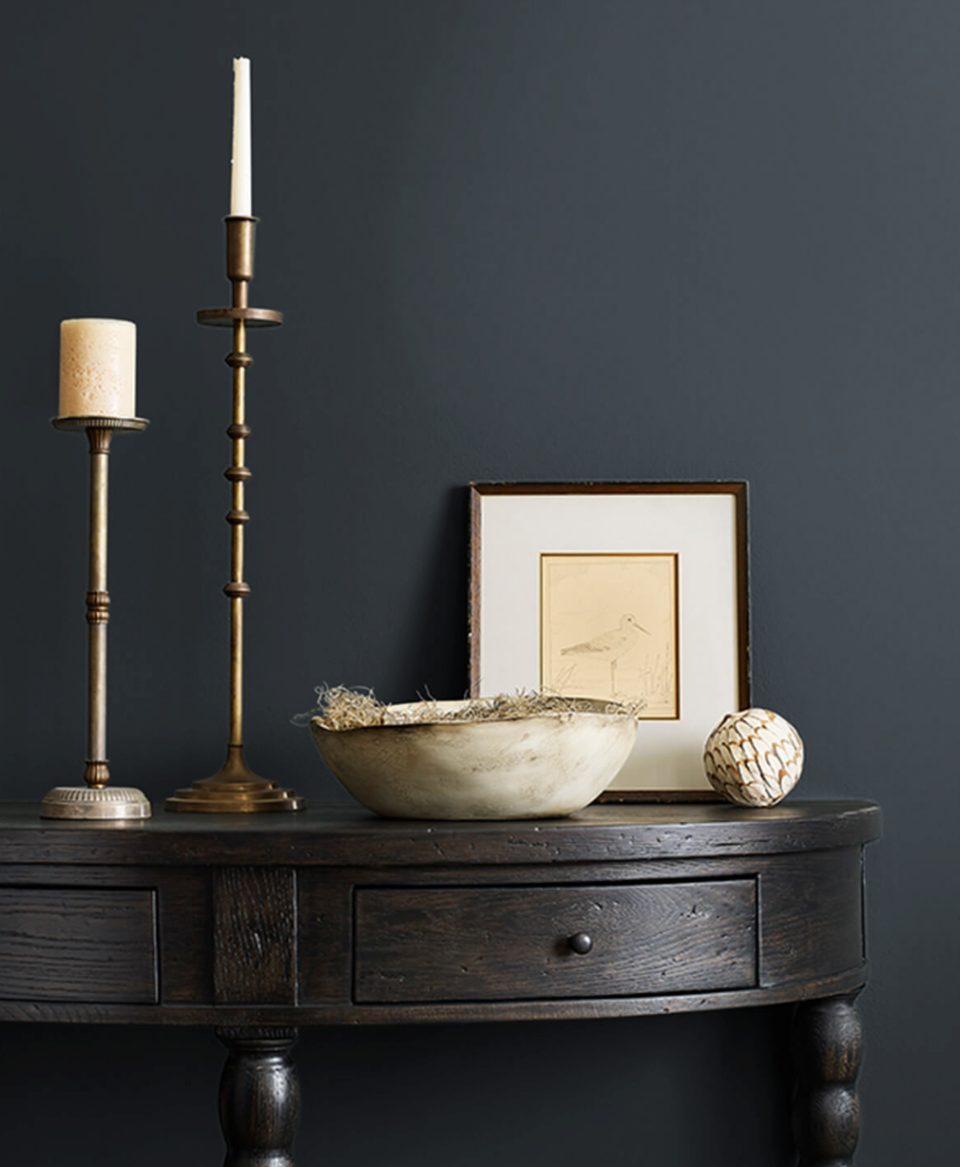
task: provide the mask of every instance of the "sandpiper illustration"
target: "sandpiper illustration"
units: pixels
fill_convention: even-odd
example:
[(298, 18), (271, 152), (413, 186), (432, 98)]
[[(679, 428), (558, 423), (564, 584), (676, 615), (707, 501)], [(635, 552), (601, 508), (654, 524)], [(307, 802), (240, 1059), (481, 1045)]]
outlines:
[(582, 655), (610, 661), (611, 696), (616, 697), (616, 671), (617, 661), (633, 648), (637, 641), (640, 633), (649, 634), (648, 630), (641, 626), (633, 615), (625, 614), (620, 617), (619, 627), (605, 632), (589, 640), (561, 649), (561, 655)]

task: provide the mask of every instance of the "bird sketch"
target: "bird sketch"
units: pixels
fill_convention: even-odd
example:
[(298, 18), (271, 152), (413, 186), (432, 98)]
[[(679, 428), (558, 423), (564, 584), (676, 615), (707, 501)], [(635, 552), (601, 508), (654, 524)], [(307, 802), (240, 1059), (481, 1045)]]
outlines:
[(625, 614), (620, 617), (619, 627), (604, 632), (589, 640), (561, 649), (561, 656), (573, 655), (586, 656), (594, 659), (608, 661), (610, 666), (611, 698), (616, 696), (616, 674), (617, 662), (635, 646), (641, 633), (650, 635), (649, 631), (638, 623), (632, 614)]

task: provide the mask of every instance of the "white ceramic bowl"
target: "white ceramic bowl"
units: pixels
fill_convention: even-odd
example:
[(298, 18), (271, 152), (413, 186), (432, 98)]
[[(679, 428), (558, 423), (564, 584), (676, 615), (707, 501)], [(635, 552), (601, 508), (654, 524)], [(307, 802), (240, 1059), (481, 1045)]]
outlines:
[[(514, 719), (375, 726), (336, 731), (325, 728), (317, 717), (310, 724), (321, 758), (355, 799), (367, 808), (387, 817), (448, 820), (491, 820), (567, 816), (592, 802), (609, 784), (629, 756), (638, 730), (633, 716), (604, 712), (607, 703), (596, 701), (596, 711), (518, 717)], [(438, 702), (440, 711), (453, 711), (467, 702)], [(392, 706), (399, 715), (407, 707)]]

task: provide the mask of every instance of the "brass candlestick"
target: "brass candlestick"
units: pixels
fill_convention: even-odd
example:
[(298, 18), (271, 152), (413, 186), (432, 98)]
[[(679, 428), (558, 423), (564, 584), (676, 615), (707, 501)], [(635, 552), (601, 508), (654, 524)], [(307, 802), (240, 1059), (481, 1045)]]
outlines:
[(88, 749), (84, 776), (86, 787), (56, 787), (48, 793), (41, 805), (40, 817), (80, 819), (140, 819), (151, 816), (150, 803), (140, 790), (128, 787), (106, 787), (110, 777), (106, 748), (107, 662), (107, 626), (110, 600), (107, 588), (107, 532), (108, 458), (114, 433), (142, 432), (149, 425), (145, 419), (105, 417), (56, 417), (52, 423), (56, 429), (67, 431), (85, 431), (88, 437), (91, 461), (89, 586), (86, 601), (89, 630), (88, 727)]
[(231, 215), (225, 219), (227, 230), (227, 275), (232, 284), (232, 307), (201, 310), (196, 315), (199, 324), (233, 328), (233, 351), (224, 358), (233, 371), (233, 421), (227, 432), (232, 442), (232, 465), (224, 472), (232, 487), (232, 506), (225, 519), (231, 527), (231, 580), (223, 589), (230, 602), (230, 713), (229, 742), (225, 764), (215, 776), (194, 783), (190, 788), (180, 790), (166, 801), (166, 810), (206, 812), (261, 812), (302, 810), (306, 804), (302, 798), (253, 773), (244, 761), (242, 728), (243, 630), (243, 601), (251, 590), (243, 580), (244, 527), (250, 517), (244, 508), (244, 487), (252, 472), (245, 466), (245, 443), (251, 432), (245, 421), (245, 373), (254, 360), (246, 351), (246, 327), (280, 326), (284, 317), (278, 311), (248, 307), (248, 290), (253, 271), (256, 217)]

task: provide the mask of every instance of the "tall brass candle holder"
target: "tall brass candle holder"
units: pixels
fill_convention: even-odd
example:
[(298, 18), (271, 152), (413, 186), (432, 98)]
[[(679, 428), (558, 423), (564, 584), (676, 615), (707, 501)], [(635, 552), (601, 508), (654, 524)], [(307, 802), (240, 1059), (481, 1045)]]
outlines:
[(250, 517), (244, 508), (244, 486), (252, 474), (245, 464), (245, 443), (251, 432), (245, 421), (245, 373), (254, 360), (246, 351), (246, 328), (279, 326), (284, 318), (279, 311), (249, 307), (249, 284), (253, 276), (256, 217), (232, 214), (225, 219), (227, 239), (227, 275), (232, 285), (232, 307), (201, 310), (197, 314), (198, 324), (233, 328), (233, 351), (224, 358), (233, 371), (233, 420), (226, 432), (232, 442), (232, 465), (224, 472), (232, 487), (232, 506), (225, 519), (231, 527), (231, 580), (223, 589), (230, 603), (230, 712), (229, 739), (226, 761), (218, 773), (177, 792), (166, 801), (166, 810), (204, 812), (265, 812), (302, 810), (306, 802), (294, 793), (254, 774), (244, 761), (242, 723), (243, 650), (243, 602), (251, 590), (243, 580), (244, 527)]
[(88, 725), (88, 747), (83, 787), (56, 787), (47, 794), (41, 805), (40, 816), (49, 818), (116, 820), (145, 818), (151, 815), (150, 803), (140, 790), (128, 787), (107, 787), (110, 776), (106, 749), (107, 661), (107, 626), (110, 600), (107, 588), (107, 533), (108, 459), (112, 437), (115, 433), (142, 432), (149, 424), (144, 418), (94, 417), (57, 417), (51, 422), (57, 430), (87, 432), (91, 458), (89, 584), (86, 601), (89, 630)]

